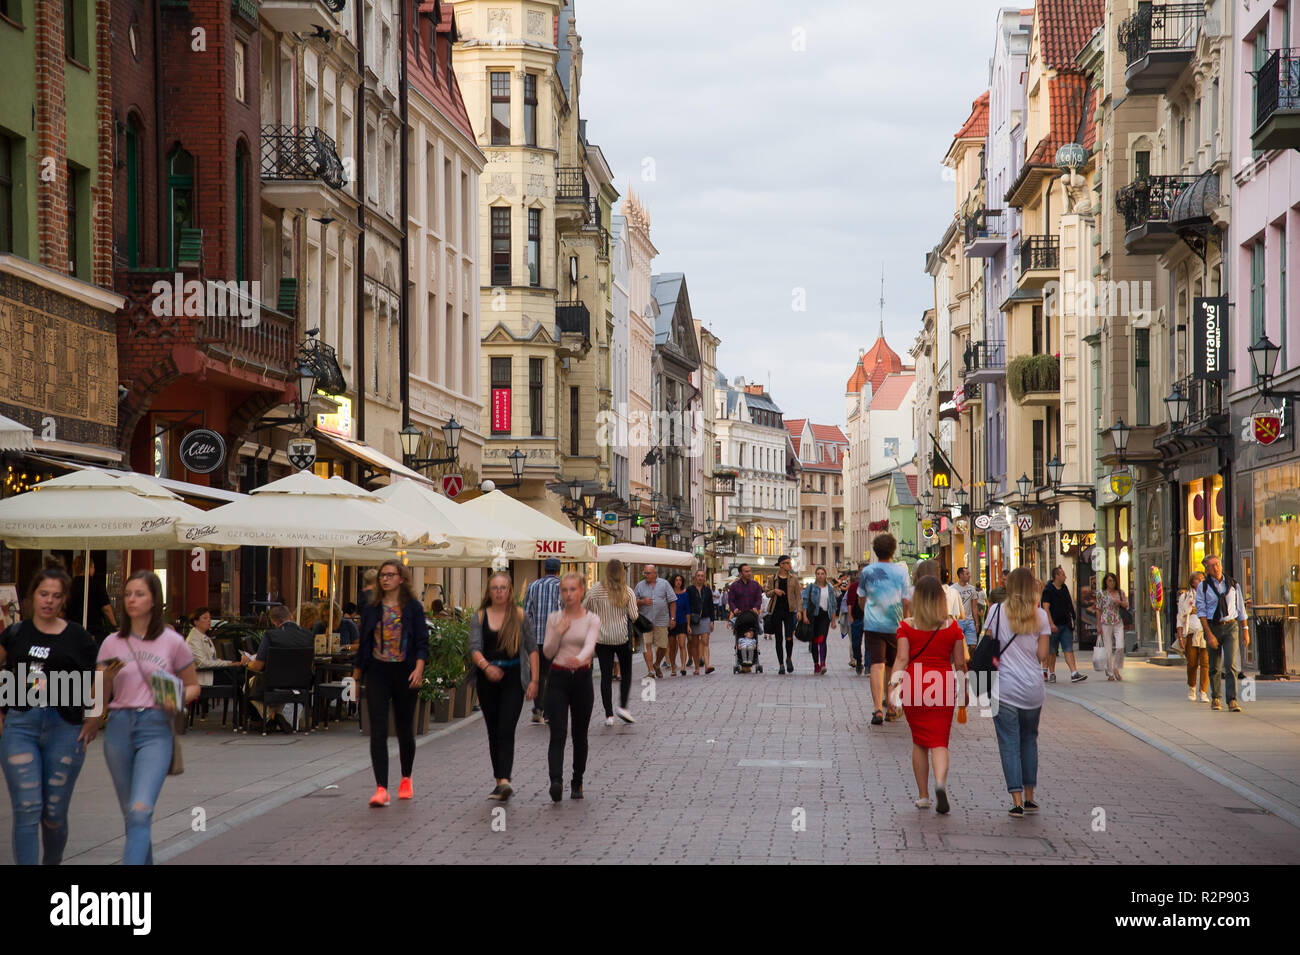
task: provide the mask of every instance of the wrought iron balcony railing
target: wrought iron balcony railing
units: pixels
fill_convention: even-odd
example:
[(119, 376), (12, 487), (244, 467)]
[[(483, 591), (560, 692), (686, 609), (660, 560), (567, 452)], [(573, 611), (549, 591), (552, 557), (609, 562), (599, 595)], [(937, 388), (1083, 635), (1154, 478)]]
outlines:
[[(981, 371), (992, 370), (1006, 370), (1006, 342), (1002, 340), (969, 341), (963, 355), (963, 377), (967, 377)], [(969, 394), (971, 385), (966, 385)]]
[(965, 242), (969, 244), (980, 239), (999, 239), (1004, 237), (1001, 222), (1002, 210), (981, 209), (964, 219)]
[(556, 201), (572, 201), (585, 203), (588, 198), (588, 193), (586, 180), (582, 167), (576, 166), (565, 167), (556, 165), (555, 169), (556, 185)]
[(1017, 250), (1021, 275), (1033, 270), (1053, 270), (1059, 268), (1059, 240), (1057, 236), (1041, 235), (1029, 235), (1022, 239)]
[(1197, 177), (1185, 176), (1167, 176), (1163, 175), (1138, 179), (1115, 192), (1116, 210), (1124, 219), (1126, 231), (1132, 231), (1151, 221), (1161, 222), (1167, 221), (1174, 201), (1181, 192), (1195, 181)]
[(1176, 382), (1174, 387), (1190, 400), (1186, 423), (1181, 430), (1185, 431), (1203, 428), (1218, 416), (1225, 414), (1223, 402), (1223, 383), (1215, 380), (1204, 380), (1190, 376)]
[(1189, 51), (1194, 48), (1199, 28), (1205, 17), (1205, 4), (1198, 2), (1140, 6), (1137, 12), (1121, 22), (1118, 33), (1118, 41), (1126, 59), (1126, 66), (1131, 66), (1153, 52)]
[(556, 325), (559, 333), (581, 334), (585, 338), (590, 338), (590, 317), (588, 307), (581, 301), (556, 303)]
[(1292, 49), (1280, 49), (1273, 52), (1260, 68), (1256, 76), (1256, 99), (1255, 126), (1259, 127), (1278, 110), (1300, 110), (1300, 52)]
[(263, 180), (320, 180), (334, 188), (342, 188), (345, 183), (344, 169), (333, 139), (320, 128), (312, 126), (286, 126), (266, 125), (261, 130), (261, 176)]

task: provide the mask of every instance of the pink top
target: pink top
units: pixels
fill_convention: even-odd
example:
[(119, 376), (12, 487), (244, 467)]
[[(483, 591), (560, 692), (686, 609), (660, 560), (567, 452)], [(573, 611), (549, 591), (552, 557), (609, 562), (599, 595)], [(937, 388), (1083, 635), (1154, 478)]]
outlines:
[(159, 636), (151, 641), (134, 636), (124, 640), (115, 633), (106, 638), (100, 647), (97, 660), (101, 664), (113, 658), (121, 660), (124, 665), (113, 680), (113, 696), (108, 709), (145, 708), (157, 708), (149, 680), (154, 671), (161, 670), (176, 676), (194, 662), (194, 657), (185, 639), (174, 629), (166, 626)]
[(547, 621), (543, 652), (554, 663), (564, 667), (586, 666), (591, 662), (600, 629), (600, 618), (593, 612), (587, 611), (583, 617), (570, 621), (562, 636), (556, 630), (564, 613), (563, 609), (549, 614)]

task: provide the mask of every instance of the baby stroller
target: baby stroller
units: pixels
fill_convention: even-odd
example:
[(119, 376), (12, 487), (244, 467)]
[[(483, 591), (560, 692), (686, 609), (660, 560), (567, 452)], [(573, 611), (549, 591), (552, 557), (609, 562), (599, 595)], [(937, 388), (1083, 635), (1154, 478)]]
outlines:
[(733, 669), (734, 673), (751, 672), (751, 668), (760, 673), (764, 671), (759, 659), (758, 635), (760, 627), (758, 615), (752, 611), (743, 611), (738, 613), (733, 623), (733, 634), (735, 639), (736, 663)]

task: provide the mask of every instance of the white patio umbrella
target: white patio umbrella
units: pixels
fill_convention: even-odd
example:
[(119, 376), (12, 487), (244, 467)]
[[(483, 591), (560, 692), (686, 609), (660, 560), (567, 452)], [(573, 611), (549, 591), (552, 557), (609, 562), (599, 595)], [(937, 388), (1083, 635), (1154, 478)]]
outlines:
[[(363, 489), (337, 476), (326, 480), (310, 472), (301, 471), (253, 490), (248, 497), (199, 514), (199, 520), (179, 522), (177, 536), (193, 546), (262, 546), (288, 548), (315, 548), (332, 553), (362, 549), (376, 555), (426, 544), (436, 547), (445, 544), (446, 537), (436, 528), (389, 505)], [(295, 582), (297, 610), (301, 608), (300, 579)], [(333, 577), (329, 602), (333, 603)]]
[[(178, 522), (202, 520), (206, 513), (183, 502), (180, 498), (139, 474), (125, 480), (114, 475), (131, 472), (112, 472), (90, 467), (43, 483), (32, 490), (0, 502), (0, 539), (13, 549), (71, 549), (85, 552), (88, 571), (91, 549), (176, 549), (186, 545), (179, 543), (175, 528)], [(88, 618), (89, 586), (83, 588), (83, 626)]]
[(510, 497), (500, 490), (494, 490), (462, 505), (507, 526), (513, 527), (517, 536), (522, 536), (529, 544), (517, 559), (541, 560), (551, 557), (568, 562), (594, 561), (596, 557), (596, 545), (573, 529)]
[(693, 553), (630, 543), (616, 543), (598, 546), (598, 556), (601, 563), (615, 558), (626, 563), (647, 564), (654, 564), (658, 566), (687, 567), (694, 567), (698, 560)]

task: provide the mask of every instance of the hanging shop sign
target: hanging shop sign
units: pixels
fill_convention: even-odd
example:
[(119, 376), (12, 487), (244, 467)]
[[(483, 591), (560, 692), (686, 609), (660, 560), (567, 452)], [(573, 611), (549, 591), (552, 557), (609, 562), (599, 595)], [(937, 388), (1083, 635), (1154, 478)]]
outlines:
[(310, 469), (314, 464), (317, 458), (317, 446), (315, 440), (308, 438), (295, 438), (289, 440), (286, 445), (286, 454), (293, 466), (300, 471)]
[(1228, 310), (1227, 296), (1213, 297), (1198, 297), (1193, 299), (1192, 326), (1195, 363), (1194, 377), (1201, 380), (1226, 380), (1229, 374), (1226, 365), (1226, 345)]
[(1273, 444), (1283, 437), (1284, 416), (1281, 410), (1272, 410), (1253, 414), (1249, 416), (1242, 434), (1243, 441), (1260, 444), (1266, 446)]
[(932, 477), (932, 487), (937, 488), (951, 488), (951, 473), (944, 458), (937, 449), (933, 452), (931, 469)]
[(189, 471), (199, 474), (207, 474), (219, 468), (225, 459), (226, 449), (224, 440), (221, 435), (211, 429), (201, 428), (187, 433), (179, 444), (178, 455), (181, 462)]
[(601, 520), (603, 524), (611, 526), (617, 524), (619, 517), (617, 513), (613, 511), (605, 511), (602, 515)]
[(318, 431), (344, 438), (351, 439), (353, 435), (352, 403), (350, 398), (344, 396), (321, 394), (337, 404), (337, 409), (334, 413), (317, 415), (316, 427)]
[(975, 516), (974, 521), (975, 528), (981, 531), (986, 531), (991, 527), (992, 519), (988, 514), (980, 514)]
[(1132, 490), (1132, 477), (1130, 473), (1126, 471), (1112, 473), (1110, 480), (1110, 487), (1112, 492), (1119, 497), (1124, 497)]
[(1094, 546), (1096, 541), (1096, 531), (1073, 531), (1061, 533), (1060, 542), (1061, 555), (1066, 556), (1078, 556), (1088, 547)]
[(509, 433), (511, 429), (511, 388), (492, 388), (491, 393), (491, 428), (494, 433)]
[(1021, 514), (1016, 516), (1016, 525), (1022, 534), (1030, 532), (1033, 527), (1033, 519), (1032, 515), (1026, 514)]
[(456, 498), (461, 492), (464, 486), (464, 479), (462, 474), (458, 473), (449, 473), (444, 475), (441, 480), (441, 484), (444, 495), (450, 499)]
[(1007, 518), (1001, 515), (995, 515), (990, 517), (989, 526), (989, 530), (999, 533), (1008, 531), (1010, 528), (1010, 523)]
[(921, 529), (924, 540), (929, 541), (933, 541), (937, 535), (932, 521), (927, 519), (922, 522)]

